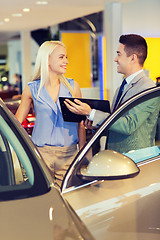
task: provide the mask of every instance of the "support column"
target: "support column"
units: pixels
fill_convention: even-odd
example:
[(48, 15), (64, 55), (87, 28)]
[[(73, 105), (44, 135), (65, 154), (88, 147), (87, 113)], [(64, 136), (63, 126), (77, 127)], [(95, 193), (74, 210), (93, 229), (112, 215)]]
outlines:
[(22, 88), (23, 90), (26, 85), (31, 79), (31, 38), (30, 31), (22, 31), (21, 34), (21, 44), (22, 60)]
[(117, 66), (114, 60), (116, 56), (116, 52), (119, 45), (119, 38), (122, 33), (122, 4), (119, 2), (113, 2), (111, 3), (106, 3), (105, 7), (104, 8), (104, 32), (106, 44), (106, 83), (107, 99), (111, 100), (112, 101), (113, 96), (117, 87), (121, 84), (122, 79), (122, 75), (117, 73)]

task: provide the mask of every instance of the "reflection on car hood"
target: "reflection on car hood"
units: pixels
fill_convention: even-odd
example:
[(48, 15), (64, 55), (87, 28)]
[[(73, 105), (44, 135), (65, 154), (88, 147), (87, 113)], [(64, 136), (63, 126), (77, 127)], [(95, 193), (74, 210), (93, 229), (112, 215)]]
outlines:
[[(34, 240), (36, 239), (41, 240), (48, 239), (46, 240), (61, 239), (71, 239), (77, 240), (79, 239), (94, 240), (87, 230), (85, 234), (86, 227), (82, 228), (77, 226), (66, 209), (63, 201), (57, 189), (52, 188), (50, 192), (42, 196), (31, 198), (13, 201), (3, 202), (0, 203), (1, 221), (0, 229), (1, 235), (1, 239), (9, 240), (12, 239), (21, 240), (19, 239), (28, 240)], [(78, 230), (84, 231), (81, 236)], [(87, 236), (83, 238), (83, 234)], [(80, 220), (79, 222), (80, 226), (81, 224)]]

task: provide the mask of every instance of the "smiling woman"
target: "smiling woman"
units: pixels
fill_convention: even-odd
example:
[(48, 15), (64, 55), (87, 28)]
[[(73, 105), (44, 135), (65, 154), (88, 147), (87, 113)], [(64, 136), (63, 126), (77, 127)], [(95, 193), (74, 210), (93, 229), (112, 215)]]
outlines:
[(68, 97), (81, 97), (81, 93), (79, 85), (73, 79), (65, 78), (64, 73), (65, 75), (68, 62), (66, 49), (64, 44), (59, 41), (45, 41), (40, 47), (37, 56), (33, 78), (33, 81), (28, 83), (22, 94), (21, 103), (15, 115), (22, 124), (28, 113), (33, 100), (36, 120), (31, 139), (38, 148), (43, 157), (46, 164), (52, 174), (53, 178), (62, 179), (68, 167), (74, 158), (74, 157), (78, 151), (77, 145), (81, 149), (85, 142), (85, 127), (80, 123), (75, 123), (65, 122), (62, 115), (59, 98), (63, 96)]

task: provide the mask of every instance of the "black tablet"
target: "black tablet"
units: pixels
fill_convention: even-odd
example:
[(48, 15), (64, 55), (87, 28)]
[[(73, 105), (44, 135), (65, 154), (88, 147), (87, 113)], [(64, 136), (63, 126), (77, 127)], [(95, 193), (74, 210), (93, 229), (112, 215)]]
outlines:
[(64, 102), (65, 99), (70, 99), (68, 100), (74, 101), (74, 99), (78, 99), (83, 102), (87, 103), (93, 109), (99, 110), (101, 111), (110, 113), (110, 104), (108, 100), (103, 100), (91, 99), (77, 98), (59, 97), (60, 105), (61, 105), (61, 109), (64, 121), (71, 122), (81, 122), (81, 121), (86, 119), (86, 116), (84, 115), (80, 115), (72, 113), (66, 106)]

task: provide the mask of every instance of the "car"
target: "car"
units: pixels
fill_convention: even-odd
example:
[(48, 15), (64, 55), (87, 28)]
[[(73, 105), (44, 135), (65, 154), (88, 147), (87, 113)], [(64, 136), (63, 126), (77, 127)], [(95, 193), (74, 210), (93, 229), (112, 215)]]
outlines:
[(9, 240), (14, 239), (18, 240), (22, 239), (27, 240), (36, 240), (34, 239), (43, 240), (45, 239), (50, 240), (66, 239), (75, 240), (81, 239), (88, 240), (94, 240), (93, 236), (89, 232), (84, 224), (69, 204), (63, 197), (58, 187), (52, 178), (43, 160), (38, 151), (32, 142), (29, 136), (22, 126), (15, 117), (2, 100), (0, 100), (0, 223), (1, 221), (0, 228), (1, 239)]
[[(62, 195), (70, 204), (87, 227), (96, 240), (116, 240), (114, 239), (133, 240), (141, 239), (150, 240), (155, 240), (160, 239), (160, 212), (159, 208), (160, 200), (160, 121), (159, 117), (160, 103), (160, 86), (147, 90), (135, 96), (127, 101), (105, 120), (99, 128), (98, 128), (78, 154), (70, 166), (63, 180), (61, 188)], [(123, 137), (123, 142), (118, 152), (117, 146), (121, 144), (119, 136), (113, 138), (112, 147), (108, 149), (107, 144), (111, 135), (116, 132), (125, 132), (127, 128), (128, 136)], [(143, 127), (143, 132), (138, 136), (135, 134), (136, 124), (139, 124), (138, 132)], [(132, 141), (127, 145), (126, 138), (132, 135)], [(148, 134), (150, 127), (150, 123), (153, 127), (151, 132)], [(129, 133), (128, 129), (132, 129), (131, 126), (135, 129)], [(144, 123), (144, 118), (148, 120)], [(138, 141), (138, 146), (134, 145)], [(126, 150), (123, 152), (124, 146)], [(150, 138), (150, 145), (148, 142)]]
[[(159, 224), (160, 220), (159, 206), (160, 198), (160, 121), (159, 117), (160, 103), (160, 87), (155, 87), (138, 94), (127, 101), (108, 117), (90, 137), (83, 148), (79, 152), (72, 162), (60, 184), (51, 178), (41, 156), (23, 128), (14, 117), (1, 102), (0, 113), (1, 150), (4, 154), (0, 174), (2, 183), (0, 189), (1, 203), (0, 207), (2, 219), (0, 228), (2, 238), (7, 240), (11, 238), (10, 232), (14, 240), (19, 238), (23, 235), (24, 239), (32, 239), (31, 234), (36, 239), (49, 239), (51, 227), (56, 236), (52, 239), (66, 239), (57, 235), (68, 230), (70, 225), (74, 224), (75, 219), (83, 225), (83, 229), (86, 234), (82, 239), (89, 239), (92, 237), (97, 240), (116, 240), (114, 239), (133, 240), (141, 239), (150, 240), (156, 240), (160, 238)], [(129, 145), (122, 144), (118, 152), (117, 147), (121, 142), (118, 137), (114, 137), (112, 147), (108, 148), (109, 138), (113, 132), (125, 132), (127, 129), (128, 135), (133, 137)], [(60, 209), (63, 204), (65, 213), (69, 214), (69, 208), (73, 211), (75, 218), (71, 218), (71, 224), (65, 225), (63, 219)], [(141, 126), (143, 130), (138, 136), (134, 134), (137, 123), (139, 127), (138, 134)], [(148, 135), (150, 124), (153, 128)], [(54, 222), (58, 218), (58, 225)], [(134, 145), (138, 141), (140, 145)], [(148, 139), (152, 140), (148, 144)], [(50, 222), (50, 227), (46, 224)], [(132, 125), (133, 131), (130, 130)], [(6, 231), (9, 227), (10, 231)]]
[(18, 92), (17, 90), (11, 90), (5, 89), (7, 90), (0, 90), (0, 98), (4, 99), (2, 100), (6, 99), (11, 98), (19, 93)]
[[(29, 112), (27, 116), (23, 122), (22, 123), (23, 128), (24, 128), (31, 137), (32, 133), (35, 123), (35, 115), (33, 107), (33, 104), (31, 104), (31, 107)], [(15, 114), (21, 102), (21, 95), (16, 96), (12, 97), (14, 98), (4, 99), (4, 101), (6, 105), (13, 114)]]

